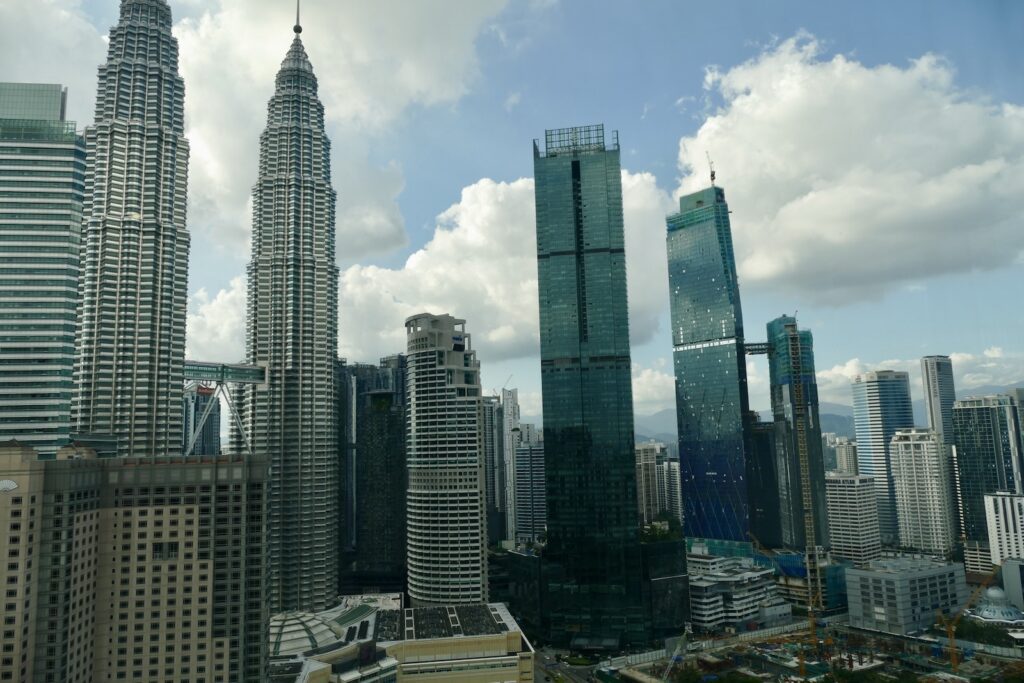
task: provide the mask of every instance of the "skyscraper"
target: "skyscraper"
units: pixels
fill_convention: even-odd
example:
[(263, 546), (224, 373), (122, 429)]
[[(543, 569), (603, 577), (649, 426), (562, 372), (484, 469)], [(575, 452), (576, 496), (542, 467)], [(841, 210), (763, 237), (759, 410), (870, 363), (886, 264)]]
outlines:
[(951, 359), (947, 356), (925, 356), (921, 360), (921, 365), (926, 411), (928, 415), (928, 427), (938, 435), (940, 442), (952, 443), (952, 409), (956, 398)]
[(0, 443), (15, 439), (49, 456), (68, 441), (70, 432), (82, 210), (85, 170), (85, 145), (72, 123), (64, 120), (66, 90), (59, 85), (0, 83), (0, 232), (0, 296), (4, 301), (5, 318), (0, 326), (0, 346), (5, 354), (0, 370), (0, 410), (5, 418), (0, 427)]
[[(182, 449), (185, 453), (193, 440), (195, 441), (190, 455), (218, 455), (221, 451), (220, 429), (221, 425), (221, 411), (220, 400), (214, 388), (194, 384), (185, 389), (182, 397), (183, 427)], [(208, 408), (207, 418), (200, 429), (199, 424)]]
[(85, 183), (83, 249), (73, 412), (73, 432), (115, 435), (119, 455), (158, 457), (180, 453), (188, 259), (190, 239), (186, 226), (186, 197), (189, 147), (183, 133), (184, 85), (178, 73), (178, 43), (173, 36), (171, 11), (166, 0), (121, 0), (119, 23), (109, 31), (107, 62), (100, 66), (94, 124), (86, 129), (87, 163)]
[(637, 515), (631, 374), (619, 147), (616, 133), (607, 147), (603, 125), (546, 130), (543, 150), (535, 140), (534, 153), (543, 423), (548, 515), (548, 539), (543, 558), (546, 637), (551, 641), (585, 647), (646, 641), (650, 626), (643, 606), (641, 556)]
[(680, 212), (669, 216), (667, 240), (671, 322), (674, 352), (679, 450), (687, 536), (749, 542), (748, 467), (744, 430), (748, 406), (743, 324), (728, 208), (723, 188), (714, 186), (680, 198)]
[(342, 524), (344, 531), (340, 539), (347, 563), (342, 569), (339, 590), (343, 594), (378, 592), (401, 592), (405, 591), (406, 515), (407, 472), (405, 458), (405, 428), (406, 363), (404, 354), (382, 358), (379, 365), (359, 364), (346, 366), (339, 383), (339, 403), (343, 404), (345, 456), (342, 460)]
[(888, 370), (866, 372), (855, 377), (852, 384), (854, 421), (857, 440), (858, 474), (875, 478), (880, 531), (883, 545), (895, 545), (898, 541), (898, 528), (889, 454), (891, 440), (896, 431), (914, 427), (908, 373)]
[(544, 445), (541, 441), (534, 440), (520, 443), (516, 450), (516, 507), (515, 511), (517, 542), (537, 543), (544, 533), (546, 522), (546, 503)]
[(488, 537), (492, 542), (505, 538), (506, 513), (505, 507), (504, 428), (500, 396), (484, 396), (482, 400), (482, 429), (484, 452)]
[(836, 471), (846, 475), (854, 475), (858, 474), (857, 454), (857, 446), (856, 442), (852, 442), (846, 437), (839, 437), (835, 445), (836, 453)]
[(268, 509), (269, 593), (272, 612), (324, 609), (333, 604), (338, 578), (339, 483), (335, 376), (334, 367), (337, 345), (337, 268), (335, 262), (335, 193), (331, 186), (330, 145), (324, 129), (324, 109), (319, 99), (317, 80), (300, 38), (301, 27), (296, 25), (294, 38), (276, 77), (275, 92), (268, 104), (267, 126), (260, 137), (259, 175), (253, 189), (252, 257), (248, 269), (247, 362), (267, 368), (267, 384), (248, 387), (241, 398), (243, 419), (255, 452), (267, 454), (270, 464)]
[(778, 433), (783, 435), (785, 463), (777, 467), (783, 545), (791, 549), (800, 550), (814, 546), (828, 547), (828, 523), (822, 443), (813, 352), (813, 338), (809, 330), (798, 330), (795, 317), (783, 316), (767, 323), (767, 336), (769, 347), (770, 390), (774, 420), (783, 427)]
[(408, 592), (415, 606), (486, 602), (488, 593), (484, 465), (480, 368), (463, 320), (447, 315), (420, 314), (406, 319), (408, 357), (407, 450), (408, 479), (407, 534)]
[(933, 430), (897, 430), (891, 441), (890, 456), (899, 529), (899, 542), (902, 547), (919, 551), (944, 555), (952, 552), (956, 539), (957, 521), (952, 492), (952, 449)]
[[(1024, 445), (1022, 441), (1019, 396), (994, 395), (957, 401), (953, 408), (953, 440), (955, 447), (955, 470), (962, 537), (966, 538), (965, 559), (969, 571), (982, 568), (989, 558), (984, 500), (984, 495), (999, 492), (1023, 494)], [(973, 563), (976, 556), (981, 563)]]
[(651, 441), (635, 445), (635, 461), (637, 485), (638, 521), (642, 526), (652, 524), (660, 514), (667, 509), (667, 491), (665, 486), (659, 486), (662, 466), (668, 459), (667, 449), (664, 444)]
[(503, 453), (504, 493), (501, 499), (506, 513), (505, 528), (505, 538), (511, 541), (515, 541), (515, 453), (521, 439), (520, 426), (520, 407), (518, 401), (518, 389), (501, 389), (502, 443)]

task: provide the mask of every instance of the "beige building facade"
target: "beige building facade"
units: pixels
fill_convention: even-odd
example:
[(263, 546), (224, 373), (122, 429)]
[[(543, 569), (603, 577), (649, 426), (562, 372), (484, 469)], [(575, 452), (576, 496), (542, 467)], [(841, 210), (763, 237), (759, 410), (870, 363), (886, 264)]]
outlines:
[(180, 683), (259, 681), (265, 672), (266, 662), (263, 538), (265, 461), (224, 456), (183, 459), (96, 458), (93, 451), (72, 446), (59, 450), (56, 460), (40, 461), (33, 450), (12, 442), (0, 445), (0, 524), (8, 533), (0, 535), (0, 554), (4, 559), (4, 622), (0, 637), (0, 680), (82, 683), (120, 680)]

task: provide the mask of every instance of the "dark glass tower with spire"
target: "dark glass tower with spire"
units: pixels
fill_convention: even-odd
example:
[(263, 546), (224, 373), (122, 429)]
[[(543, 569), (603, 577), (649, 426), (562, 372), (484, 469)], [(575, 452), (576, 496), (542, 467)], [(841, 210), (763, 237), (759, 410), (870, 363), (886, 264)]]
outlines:
[(335, 193), (331, 186), (330, 145), (324, 130), (324, 108), (318, 97), (318, 83), (300, 38), (301, 26), (296, 22), (295, 37), (277, 75), (275, 92), (268, 105), (267, 125), (260, 138), (259, 176), (253, 190), (252, 256), (248, 271), (247, 361), (267, 368), (267, 385), (248, 388), (242, 397), (243, 420), (255, 452), (269, 455), (270, 468), (267, 518), (271, 612), (328, 608), (336, 594), (338, 574), (338, 490), (339, 482), (334, 371), (337, 343), (337, 268), (335, 262)]
[(686, 535), (692, 537), (749, 542), (750, 522), (745, 427), (748, 411), (748, 400), (742, 315), (728, 209), (722, 188), (714, 186), (680, 198), (680, 211), (667, 218), (667, 243), (671, 325), (673, 339), (678, 433)]
[(189, 148), (183, 133), (184, 85), (178, 71), (178, 44), (172, 33), (171, 11), (166, 0), (122, 0), (118, 24), (110, 30), (106, 63), (100, 66), (94, 124), (86, 129), (87, 165), (83, 210), (84, 224), (72, 431), (116, 436), (118, 455), (162, 456), (180, 453), (182, 437), (182, 396), (188, 261), (190, 237), (186, 229), (186, 194)]
[(548, 537), (543, 557), (543, 620), (548, 640), (581, 648), (612, 648), (647, 640), (650, 626), (644, 608), (642, 560), (637, 515), (632, 395), (620, 159), (617, 137), (606, 148), (603, 125), (546, 131), (544, 150), (534, 144), (537, 242)]

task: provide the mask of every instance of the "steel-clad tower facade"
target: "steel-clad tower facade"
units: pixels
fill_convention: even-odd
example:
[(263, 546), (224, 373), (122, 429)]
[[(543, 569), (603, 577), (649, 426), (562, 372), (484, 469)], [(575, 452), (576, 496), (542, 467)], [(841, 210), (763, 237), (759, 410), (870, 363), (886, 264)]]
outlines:
[(255, 452), (268, 454), (270, 468), (267, 519), (269, 564), (268, 581), (271, 612), (326, 609), (336, 594), (338, 571), (339, 475), (334, 363), (337, 351), (337, 267), (335, 263), (335, 193), (331, 186), (330, 145), (324, 129), (324, 108), (319, 99), (317, 80), (300, 38), (301, 26), (295, 25), (296, 35), (277, 75), (275, 92), (269, 101), (267, 125), (260, 138), (259, 176), (253, 190), (252, 258), (248, 268), (247, 361), (267, 368), (267, 384), (248, 388), (242, 398), (243, 421)]
[(172, 16), (166, 0), (122, 0), (119, 23), (110, 30), (107, 61), (100, 67), (94, 124), (86, 129), (87, 165), (84, 197), (83, 264), (81, 273), (72, 432), (115, 435), (119, 455), (154, 457), (178, 454), (181, 449), (182, 416), (181, 407), (189, 246), (190, 238), (186, 228), (186, 193), (189, 149), (183, 126), (184, 86), (178, 71), (178, 45), (171, 32)]

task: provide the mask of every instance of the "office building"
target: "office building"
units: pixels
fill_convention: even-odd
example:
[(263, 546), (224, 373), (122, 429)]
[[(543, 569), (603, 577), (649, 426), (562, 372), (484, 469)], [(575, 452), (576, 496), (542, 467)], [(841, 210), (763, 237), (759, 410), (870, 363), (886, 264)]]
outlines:
[(984, 500), (991, 565), (996, 566), (1002, 565), (1006, 559), (1024, 559), (1024, 495), (1003, 492), (984, 495)]
[(378, 365), (361, 364), (345, 365), (338, 382), (339, 402), (343, 408), (340, 421), (344, 433), (340, 440), (346, 450), (341, 465), (341, 533), (338, 544), (344, 549), (339, 591), (351, 593), (401, 592), (405, 590), (406, 510), (407, 472), (405, 458), (405, 432), (406, 360), (404, 355), (393, 355), (381, 359)]
[(667, 248), (680, 463), (685, 513), (685, 534), (691, 537), (749, 542), (748, 463), (744, 435), (744, 422), (748, 413), (747, 382), (742, 315), (728, 207), (723, 188), (714, 186), (680, 198), (680, 211), (668, 217)]
[(951, 443), (953, 435), (952, 411), (956, 396), (951, 359), (947, 356), (925, 356), (921, 360), (921, 366), (924, 396), (929, 428), (936, 433), (942, 442)]
[(515, 462), (516, 470), (516, 506), (515, 510), (517, 543), (526, 543), (533, 544), (543, 540), (546, 525), (547, 513), (546, 503), (544, 446), (541, 441), (522, 442), (516, 450)]
[(257, 457), (199, 456), (192, 458), (97, 458), (94, 451), (74, 446), (62, 447), (54, 460), (38, 460), (34, 450), (9, 442), (0, 446), (0, 523), (9, 532), (0, 538), (0, 551), (8, 564), (6, 615), (0, 639), (5, 648), (0, 664), (0, 680), (86, 682), (124, 680), (164, 683), (265, 680), (267, 651), (265, 637), (268, 615), (264, 598), (264, 501), (266, 461)]
[(258, 177), (253, 188), (253, 229), (248, 277), (246, 361), (267, 368), (267, 384), (246, 387), (240, 398), (242, 418), (254, 450), (270, 456), (270, 488), (268, 506), (269, 594), (272, 612), (325, 609), (336, 596), (339, 568), (339, 458), (336, 404), (337, 294), (338, 272), (335, 260), (335, 193), (331, 186), (330, 145), (324, 129), (324, 109), (319, 99), (317, 80), (296, 26), (296, 34), (276, 76), (275, 91), (268, 104), (267, 126), (261, 134)]
[(14, 438), (50, 457), (70, 439), (79, 262), (85, 170), (85, 142), (75, 131), (75, 123), (64, 120), (66, 89), (59, 85), (0, 83), (0, 233), (0, 296), (5, 313), (0, 326), (0, 346), (5, 354), (0, 369), (0, 410), (4, 417), (0, 430), (0, 444)]
[(318, 613), (297, 613), (281, 615), (273, 620), (270, 631), (271, 664), (270, 683), (392, 683), (396, 680), (413, 683), (445, 682), (456, 683), (491, 683), (495, 681), (534, 682), (534, 649), (505, 605), (500, 603), (403, 608), (400, 594), (344, 596), (336, 606)]
[(184, 84), (178, 72), (178, 44), (172, 33), (172, 15), (166, 0), (123, 0), (118, 23), (109, 31), (107, 61), (100, 65), (94, 123), (86, 129), (87, 164), (83, 210), (82, 267), (80, 281), (72, 432), (115, 436), (118, 455), (146, 457), (172, 456), (181, 452), (183, 372), (190, 235), (186, 228), (186, 199), (189, 146), (184, 134)]
[(783, 316), (767, 323), (771, 398), (774, 422), (782, 427), (777, 433), (782, 435), (783, 448), (777, 450), (786, 460), (777, 466), (780, 516), (783, 546), (795, 550), (828, 546), (828, 520), (817, 388), (813, 354), (813, 338), (809, 330), (798, 330), (795, 317)]
[(850, 627), (884, 632), (899, 635), (919, 634), (931, 628), (935, 622), (937, 613), (950, 617), (958, 612), (967, 600), (968, 594), (963, 565), (924, 558), (903, 557), (875, 560), (866, 568), (847, 568), (846, 573)]
[(890, 456), (896, 503), (900, 544), (902, 548), (946, 556), (954, 549), (957, 525), (952, 482), (952, 449), (932, 430), (898, 430), (891, 439)]
[(517, 389), (503, 389), (501, 391), (502, 444), (503, 454), (504, 492), (501, 500), (506, 514), (505, 519), (504, 539), (515, 542), (515, 453), (521, 440), (520, 411)]
[(883, 545), (895, 545), (898, 541), (898, 526), (889, 452), (892, 438), (896, 431), (914, 428), (908, 373), (888, 370), (866, 372), (855, 377), (852, 384), (854, 421), (856, 434), (858, 474), (873, 477), (876, 487), (876, 500), (878, 507), (880, 531)]
[(488, 530), (488, 538), (494, 542), (505, 538), (505, 523), (506, 518), (505, 503), (504, 422), (502, 414), (503, 410), (499, 396), (483, 396), (482, 401), (482, 429), (484, 449), (486, 503)]
[(835, 444), (836, 460), (836, 472), (849, 476), (858, 474), (857, 451), (857, 444), (855, 441), (851, 442), (847, 437), (838, 437)]
[(450, 316), (425, 313), (407, 318), (407, 456), (408, 478), (407, 509), (407, 552), (408, 592), (414, 606), (469, 604), (487, 601), (487, 547), (480, 366), (464, 321)]
[[(193, 384), (185, 388), (182, 395), (183, 427), (182, 452), (188, 455), (215, 455), (221, 453), (221, 409), (220, 400), (214, 388), (197, 384)], [(191, 444), (191, 451), (187, 450)]]
[(777, 626), (790, 622), (792, 606), (780, 597), (772, 568), (755, 565), (752, 558), (740, 557), (717, 557), (708, 555), (706, 546), (696, 543), (686, 558), (690, 577), (690, 611), (692, 627), (699, 633), (714, 633), (743, 631)]
[(663, 500), (665, 504), (665, 510), (672, 518), (680, 523), (681, 529), (684, 522), (684, 510), (679, 462), (677, 458), (669, 457), (658, 466), (658, 476), (659, 500)]
[(663, 477), (662, 467), (668, 460), (668, 453), (664, 444), (652, 442), (642, 443), (635, 446), (637, 493), (639, 523), (643, 526), (652, 524), (667, 507), (667, 491), (665, 485), (660, 485), (659, 477)]
[(1022, 485), (1022, 444), (1018, 395), (994, 395), (957, 401), (953, 408), (953, 434), (956, 482), (961, 531), (965, 541), (965, 561), (969, 571), (986, 573), (991, 569), (988, 561), (991, 552), (988, 543), (984, 501), (984, 495), (999, 492), (1024, 495)]
[(871, 477), (853, 475), (829, 474), (825, 481), (828, 505), (831, 551), (835, 557), (849, 560), (860, 567), (881, 556), (881, 547), (875, 485)]
[(544, 450), (547, 485), (548, 541), (543, 558), (544, 572), (545, 640), (582, 647), (605, 643), (613, 648), (649, 640), (649, 620), (645, 615), (642, 590), (643, 573), (637, 517), (632, 396), (621, 183), (620, 152), (616, 132), (607, 147), (603, 125), (546, 130), (543, 150), (535, 140), (534, 152)]

